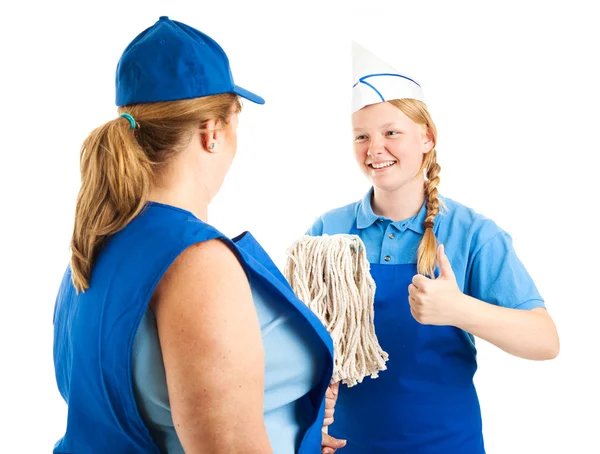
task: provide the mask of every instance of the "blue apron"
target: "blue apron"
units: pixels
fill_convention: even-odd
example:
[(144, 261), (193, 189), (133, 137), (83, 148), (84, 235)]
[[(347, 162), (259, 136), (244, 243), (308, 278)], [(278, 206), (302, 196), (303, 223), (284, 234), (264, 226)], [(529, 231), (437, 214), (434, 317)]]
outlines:
[(326, 391), (333, 371), (333, 354), (331, 337), (318, 319), (294, 294), (288, 283), (267, 254), (248, 232), (232, 241), (188, 212), (165, 205), (152, 203), (124, 229), (111, 237), (96, 261), (89, 290), (77, 296), (71, 281), (70, 268), (66, 271), (57, 296), (54, 317), (54, 364), (59, 391), (68, 404), (67, 427), (65, 435), (54, 447), (54, 454), (142, 454), (160, 453), (139, 413), (133, 390), (131, 367), (132, 344), (140, 322), (156, 286), (165, 271), (181, 252), (193, 244), (218, 238), (226, 242), (236, 254), (249, 279), (260, 279), (280, 295), (282, 303), (292, 305), (308, 320), (315, 333), (312, 348), (326, 350), (329, 358), (320, 381), (308, 396), (312, 406), (310, 426), (303, 435), (298, 454), (312, 454), (320, 452)]
[[(365, 378), (363, 382), (351, 388), (341, 385), (336, 406), (335, 421), (328, 431), (332, 436), (349, 440), (342, 454), (485, 454), (480, 409), (472, 378), (477, 368), (473, 345), (465, 332), (455, 327), (420, 325), (411, 314), (408, 299), (408, 287), (417, 271), (416, 264), (383, 265), (371, 263), (370, 270), (376, 285), (374, 308), (376, 333), (382, 348), (390, 354), (386, 370), (380, 373), (377, 379)], [(361, 236), (355, 225), (351, 233)]]

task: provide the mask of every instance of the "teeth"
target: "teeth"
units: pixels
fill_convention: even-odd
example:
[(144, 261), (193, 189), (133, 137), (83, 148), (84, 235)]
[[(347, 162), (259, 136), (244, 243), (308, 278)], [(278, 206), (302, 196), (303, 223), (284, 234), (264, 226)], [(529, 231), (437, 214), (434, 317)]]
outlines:
[(371, 166), (375, 169), (379, 169), (393, 165), (396, 162), (392, 161), (386, 161), (388, 162), (375, 163), (371, 163)]

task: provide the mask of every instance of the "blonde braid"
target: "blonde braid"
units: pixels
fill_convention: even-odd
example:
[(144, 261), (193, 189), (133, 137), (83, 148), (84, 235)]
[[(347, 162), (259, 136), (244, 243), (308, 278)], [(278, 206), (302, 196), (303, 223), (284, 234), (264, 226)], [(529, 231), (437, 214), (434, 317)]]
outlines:
[(418, 249), (418, 254), (417, 269), (419, 273), (433, 278), (437, 262), (437, 240), (433, 231), (434, 223), (436, 217), (439, 212), (438, 185), (440, 180), (439, 175), (441, 169), (436, 159), (436, 151), (434, 147), (426, 156), (424, 164), (426, 171), (425, 193), (426, 201), (427, 214), (424, 222), (425, 232)]

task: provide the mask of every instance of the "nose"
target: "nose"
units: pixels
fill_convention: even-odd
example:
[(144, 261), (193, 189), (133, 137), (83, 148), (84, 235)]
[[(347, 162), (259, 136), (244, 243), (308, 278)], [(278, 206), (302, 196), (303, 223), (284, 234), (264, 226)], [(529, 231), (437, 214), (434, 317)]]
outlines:
[(369, 146), (367, 154), (372, 157), (374, 157), (383, 153), (384, 149), (384, 142), (382, 138), (376, 136), (371, 139)]

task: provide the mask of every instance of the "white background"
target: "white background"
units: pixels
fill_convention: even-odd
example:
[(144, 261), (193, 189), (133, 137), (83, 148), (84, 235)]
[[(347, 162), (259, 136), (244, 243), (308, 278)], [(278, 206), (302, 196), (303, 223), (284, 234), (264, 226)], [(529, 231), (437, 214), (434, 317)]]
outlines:
[(68, 246), (79, 179), (78, 155), (81, 142), (93, 128), (114, 117), (114, 71), (121, 52), (136, 35), (164, 14), (200, 29), (215, 38), (229, 54), (236, 83), (267, 98), (265, 107), (246, 102), (240, 121), (238, 157), (210, 212), (210, 222), (230, 236), (250, 229), (281, 267), (287, 247), (324, 211), (357, 200), (368, 190), (368, 182), (360, 175), (352, 155), (350, 130), (351, 38), (356, 40), (420, 82), (439, 131), (438, 157), (442, 168), (440, 192), (489, 216), (513, 236), (516, 250), (533, 276), (559, 329), (563, 349), (555, 361), (538, 363), (516, 359), (480, 341), (478, 383), (488, 454), (600, 453), (599, 426), (598, 254), (596, 177), (598, 172), (599, 28), (589, 2), (400, 2), (353, 1), (245, 2), (147, 2), (124, 0), (95, 2), (20, 2), (18, 6), (2, 6), (0, 93), (2, 109), (0, 179), (1, 339), (0, 453), (48, 453), (65, 428), (66, 408), (55, 385), (52, 358), (52, 316), (55, 294), (69, 257)]

